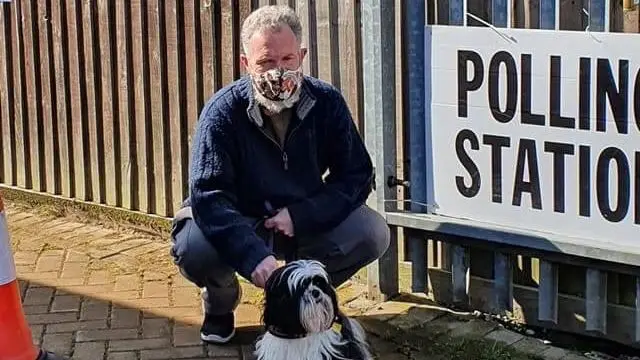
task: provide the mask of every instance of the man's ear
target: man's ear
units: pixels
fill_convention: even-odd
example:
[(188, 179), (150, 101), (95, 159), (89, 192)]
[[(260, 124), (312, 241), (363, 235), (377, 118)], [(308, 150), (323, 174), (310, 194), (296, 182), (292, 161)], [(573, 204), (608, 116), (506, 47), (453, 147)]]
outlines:
[(306, 47), (302, 47), (300, 50), (300, 61), (301, 65), (304, 59), (307, 54), (308, 50)]
[(246, 72), (248, 72), (248, 59), (246, 55), (244, 54), (240, 54), (240, 62), (242, 66), (242, 69)]

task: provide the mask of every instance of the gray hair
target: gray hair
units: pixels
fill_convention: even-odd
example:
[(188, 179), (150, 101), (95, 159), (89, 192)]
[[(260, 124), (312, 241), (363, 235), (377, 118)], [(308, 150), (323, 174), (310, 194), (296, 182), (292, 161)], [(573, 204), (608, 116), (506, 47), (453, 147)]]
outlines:
[(299, 19), (295, 11), (287, 5), (271, 5), (261, 7), (254, 11), (247, 17), (243, 23), (240, 36), (244, 53), (247, 54), (248, 45), (250, 40), (255, 33), (261, 32), (267, 30), (278, 30), (283, 26), (288, 26), (292, 31), (300, 44), (302, 40), (302, 27)]

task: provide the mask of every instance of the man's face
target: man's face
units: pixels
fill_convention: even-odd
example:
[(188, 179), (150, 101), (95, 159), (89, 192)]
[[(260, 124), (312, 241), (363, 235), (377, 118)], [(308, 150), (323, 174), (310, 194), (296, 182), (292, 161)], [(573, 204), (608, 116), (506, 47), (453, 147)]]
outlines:
[(302, 48), (291, 29), (287, 26), (283, 26), (279, 29), (275, 30), (267, 30), (253, 35), (247, 47), (247, 54), (241, 55), (241, 62), (250, 74), (257, 74), (262, 73), (268, 70), (280, 67), (287, 70), (294, 70), (300, 67), (307, 50)]

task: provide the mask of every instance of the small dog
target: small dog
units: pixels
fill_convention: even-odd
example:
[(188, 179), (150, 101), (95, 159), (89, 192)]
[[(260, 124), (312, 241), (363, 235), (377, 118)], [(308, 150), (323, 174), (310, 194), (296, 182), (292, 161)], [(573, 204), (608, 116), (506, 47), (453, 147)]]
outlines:
[[(265, 305), (263, 319), (266, 333), (257, 340), (255, 354), (257, 360), (369, 360), (373, 359), (369, 351), (364, 330), (357, 322), (340, 311), (336, 292), (322, 263), (314, 260), (295, 260), (274, 271), (265, 285)], [(332, 329), (335, 323), (341, 326), (340, 331)]]

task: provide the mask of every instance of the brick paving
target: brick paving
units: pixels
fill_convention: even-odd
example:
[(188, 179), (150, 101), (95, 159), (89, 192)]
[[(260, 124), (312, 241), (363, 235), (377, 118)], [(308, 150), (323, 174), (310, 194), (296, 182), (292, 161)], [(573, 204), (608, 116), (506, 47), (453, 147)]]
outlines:
[[(73, 359), (141, 360), (150, 359), (217, 359), (235, 360), (251, 358), (252, 345), (261, 330), (259, 325), (261, 294), (258, 289), (243, 281), (243, 298), (236, 314), (237, 335), (231, 344), (223, 346), (204, 345), (199, 338), (199, 329), (202, 319), (202, 310), (198, 289), (182, 277), (171, 262), (168, 239), (130, 228), (116, 227), (111, 224), (90, 223), (69, 217), (60, 217), (30, 210), (14, 204), (8, 204), (7, 214), (25, 314), (31, 327), (34, 343), (58, 354)], [(359, 296), (363, 291), (362, 287), (352, 285), (340, 290), (340, 298), (345, 302)]]
[(259, 308), (250, 302), (257, 300), (259, 293), (254, 289), (240, 307), (238, 314), (239, 337), (229, 346), (206, 346), (199, 341), (198, 330), (202, 315), (198, 289), (183, 279), (170, 262), (167, 242), (149, 235), (128, 230), (112, 229), (10, 209), (8, 213), (15, 260), (20, 280), (24, 309), (31, 327), (34, 343), (58, 354), (74, 359), (220, 359), (244, 359), (258, 332)]
[[(223, 346), (204, 345), (199, 338), (199, 329), (202, 319), (202, 309), (198, 289), (179, 274), (169, 255), (169, 240), (165, 237), (107, 223), (93, 223), (70, 217), (61, 217), (41, 211), (36, 212), (8, 203), (7, 213), (25, 313), (31, 327), (34, 343), (69, 359), (141, 360), (150, 359), (214, 359), (239, 360), (251, 359), (252, 345), (262, 330), (259, 325), (262, 297), (258, 289), (242, 280), (243, 298), (236, 314), (237, 335), (231, 344)], [(408, 302), (395, 301), (373, 305), (363, 297), (364, 288), (360, 285), (350, 284), (340, 289), (339, 296), (344, 310), (351, 315), (356, 315), (368, 332), (371, 346), (378, 359), (398, 360), (417, 359), (431, 360), (442, 357), (425, 357), (422, 350), (438, 336), (449, 338), (474, 336), (509, 345), (514, 348), (549, 359), (587, 359), (502, 328), (493, 323), (466, 316), (455, 316), (445, 309)]]

